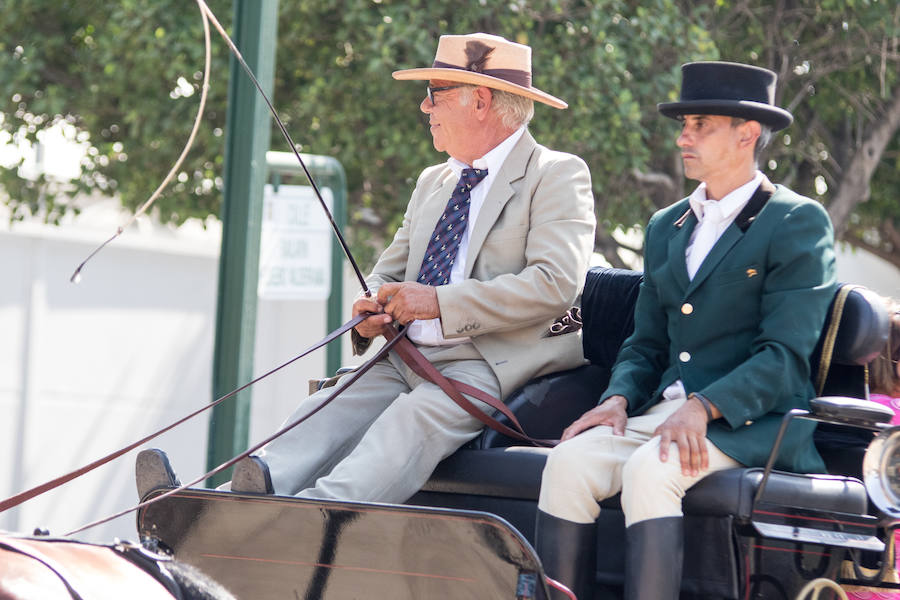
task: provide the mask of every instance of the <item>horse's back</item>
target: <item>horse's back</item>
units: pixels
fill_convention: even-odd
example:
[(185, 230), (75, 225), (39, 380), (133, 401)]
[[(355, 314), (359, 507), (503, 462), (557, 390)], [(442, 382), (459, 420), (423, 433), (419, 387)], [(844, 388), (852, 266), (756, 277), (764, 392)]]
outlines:
[(74, 598), (105, 600), (119, 600), (126, 598), (137, 600), (172, 600), (172, 596), (166, 588), (152, 576), (109, 547), (62, 540), (58, 541), (0, 535), (0, 600), (70, 600)]

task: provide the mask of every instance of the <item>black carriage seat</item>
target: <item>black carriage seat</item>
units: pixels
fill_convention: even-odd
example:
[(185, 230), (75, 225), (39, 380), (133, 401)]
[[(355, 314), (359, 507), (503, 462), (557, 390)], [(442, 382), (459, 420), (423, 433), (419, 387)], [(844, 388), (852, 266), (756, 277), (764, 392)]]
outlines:
[[(641, 277), (641, 272), (597, 267), (588, 271), (582, 301), (584, 351), (589, 364), (568, 371), (537, 377), (514, 394), (506, 401), (531, 437), (558, 438), (563, 428), (595, 404), (605, 388), (619, 347), (633, 329), (633, 312)], [(504, 517), (533, 542), (535, 511), (546, 454), (516, 447), (519, 442), (487, 429), (478, 438), (443, 461), (423, 489), (408, 503), (491, 511)], [(762, 468), (739, 468), (712, 474), (690, 489), (683, 503), (687, 526), (683, 588), (707, 597), (737, 598), (740, 582), (732, 528), (749, 520), (752, 500), (762, 477)], [(870, 433), (846, 435), (837, 429), (825, 431), (816, 441), (830, 474), (799, 475), (774, 471), (767, 484), (765, 498), (768, 503), (853, 514), (865, 514), (868, 502), (863, 484), (856, 478)], [(884, 344), (883, 307), (872, 293), (858, 287), (847, 294), (840, 317), (827, 377), (820, 395), (839, 395), (867, 398), (864, 366)], [(624, 522), (617, 496), (603, 501), (599, 527), (598, 582), (616, 585), (621, 581), (623, 561), (620, 551), (609, 551), (623, 546)], [(828, 326), (828, 322), (811, 361), (815, 383)]]

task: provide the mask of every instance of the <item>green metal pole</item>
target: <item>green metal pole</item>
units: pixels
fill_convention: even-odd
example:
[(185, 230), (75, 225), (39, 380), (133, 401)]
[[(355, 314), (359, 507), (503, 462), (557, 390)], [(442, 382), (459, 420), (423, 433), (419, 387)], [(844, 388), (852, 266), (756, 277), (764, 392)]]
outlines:
[[(222, 248), (220, 257), (213, 376), (213, 397), (217, 398), (252, 379), (257, 297), (259, 250), (262, 198), (266, 174), (265, 154), (270, 144), (270, 115), (264, 102), (236, 59), (231, 57), (225, 148)], [(277, 0), (234, 0), (233, 40), (267, 94), (271, 96), (273, 86), (277, 25)], [(247, 390), (214, 408), (210, 420), (207, 465), (210, 470), (248, 447), (251, 391)], [(210, 479), (207, 484), (215, 486), (229, 479), (229, 473), (224, 473)]]

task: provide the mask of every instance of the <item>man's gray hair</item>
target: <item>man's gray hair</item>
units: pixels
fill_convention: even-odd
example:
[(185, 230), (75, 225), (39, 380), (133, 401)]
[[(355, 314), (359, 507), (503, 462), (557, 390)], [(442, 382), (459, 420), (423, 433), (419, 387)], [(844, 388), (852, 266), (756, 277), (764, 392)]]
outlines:
[[(758, 163), (761, 153), (769, 144), (773, 136), (773, 132), (771, 127), (764, 124), (760, 123), (760, 134), (756, 142), (754, 149), (754, 160)], [(748, 119), (737, 117), (731, 117), (731, 123), (732, 127), (736, 127), (745, 122), (749, 120)]]
[[(512, 129), (516, 129), (529, 123), (534, 114), (534, 101), (523, 96), (496, 89), (491, 89), (493, 97), (492, 108), (501, 118), (503, 125)], [(473, 90), (478, 86), (470, 85), (464, 85), (460, 91), (460, 102), (464, 107), (471, 101)]]

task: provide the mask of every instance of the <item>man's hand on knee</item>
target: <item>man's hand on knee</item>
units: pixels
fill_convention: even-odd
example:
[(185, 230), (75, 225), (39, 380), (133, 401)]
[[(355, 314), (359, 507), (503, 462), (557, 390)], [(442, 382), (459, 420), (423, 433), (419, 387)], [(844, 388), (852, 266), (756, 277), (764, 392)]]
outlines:
[(608, 398), (596, 407), (585, 413), (564, 430), (561, 441), (565, 441), (588, 429), (601, 425), (611, 426), (615, 435), (624, 435), (627, 418), (627, 399), (620, 395), (615, 395)]
[(706, 439), (708, 417), (703, 405), (698, 402), (692, 400), (687, 402), (660, 425), (654, 432), (654, 436), (660, 435), (660, 460), (665, 463), (668, 459), (669, 451), (672, 441), (678, 446), (682, 472), (686, 476), (698, 476), (700, 472), (708, 469), (709, 461)]

